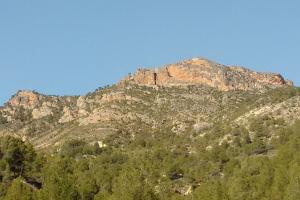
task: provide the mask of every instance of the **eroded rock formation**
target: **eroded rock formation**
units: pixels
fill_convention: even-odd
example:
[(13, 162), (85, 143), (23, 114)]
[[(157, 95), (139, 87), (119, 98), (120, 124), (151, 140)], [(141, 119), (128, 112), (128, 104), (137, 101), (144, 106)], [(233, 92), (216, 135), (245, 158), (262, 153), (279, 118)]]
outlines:
[(39, 102), (39, 95), (33, 91), (21, 90), (22, 91), (18, 91), (18, 93), (9, 100), (8, 104), (12, 106), (22, 106), (29, 109), (34, 108)]
[(155, 85), (162, 86), (194, 85), (203, 85), (217, 88), (222, 91), (237, 90), (248, 90), (261, 89), (267, 87), (280, 87), (288, 85), (293, 85), (293, 83), (284, 79), (280, 74), (272, 73), (261, 73), (252, 71), (243, 67), (231, 66), (230, 67), (215, 63), (205, 59), (198, 58), (195, 58), (178, 63), (167, 65), (164, 67), (156, 69), (140, 69), (133, 75), (124, 80), (133, 82), (140, 85), (146, 85), (151, 86)]

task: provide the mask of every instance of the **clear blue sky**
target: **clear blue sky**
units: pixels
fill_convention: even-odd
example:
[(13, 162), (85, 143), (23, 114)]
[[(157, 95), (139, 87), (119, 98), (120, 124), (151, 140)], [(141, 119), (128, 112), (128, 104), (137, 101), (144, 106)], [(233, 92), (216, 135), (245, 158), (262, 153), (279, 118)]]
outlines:
[(64, 95), (77, 94), (84, 94), (101, 86), (114, 83), (140, 66), (157, 66), (196, 56), (204, 57), (228, 65), (242, 65), (258, 71), (268, 71), (279, 72), (299, 85), (300, 81), (299, 55), (300, 51), (300, 1), (296, 0), (205, 0), (153, 0), (149, 1), (137, 0), (84, 0), (0, 0), (0, 105), (19, 89), (34, 89), (43, 93)]

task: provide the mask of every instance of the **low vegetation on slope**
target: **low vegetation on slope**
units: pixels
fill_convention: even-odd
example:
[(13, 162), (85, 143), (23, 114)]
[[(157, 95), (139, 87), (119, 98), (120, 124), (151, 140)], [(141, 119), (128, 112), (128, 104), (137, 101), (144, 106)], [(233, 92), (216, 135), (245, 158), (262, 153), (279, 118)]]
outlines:
[[(54, 148), (41, 149), (36, 151), (31, 144), (9, 136), (5, 136), (0, 139), (0, 181), (0, 198), (5, 199), (57, 200), (78, 199), (122, 199), (127, 200), (164, 199), (254, 200), (266, 199), (275, 200), (299, 200), (300, 176), (299, 172), (300, 124), (295, 113), (289, 115), (294, 120), (287, 120), (284, 112), (275, 116), (266, 111), (262, 114), (250, 116), (246, 114), (259, 107), (264, 108), (268, 105), (276, 105), (283, 108), (290, 105), (299, 95), (299, 90), (295, 88), (283, 88), (269, 91), (260, 94), (256, 93), (227, 92), (223, 93), (212, 90), (208, 95), (215, 100), (207, 101), (208, 105), (215, 101), (222, 106), (214, 111), (215, 116), (197, 121), (185, 119), (191, 107), (180, 102), (182, 96), (191, 98), (186, 91), (193, 90), (194, 94), (199, 89), (195, 88), (184, 89), (172, 88), (167, 89), (167, 93), (148, 88), (151, 92), (144, 93), (144, 89), (129, 89), (127, 94), (143, 100), (144, 102), (156, 100), (158, 95), (164, 95), (176, 103), (169, 103), (169, 107), (152, 110), (146, 107), (129, 107), (139, 114), (145, 109), (154, 116), (156, 120), (162, 120), (156, 127), (141, 120), (133, 123), (123, 121), (119, 123), (111, 121), (117, 131), (108, 134), (100, 140), (77, 138), (64, 139), (61, 145)], [(68, 130), (70, 135), (99, 128), (94, 124), (81, 126), (73, 122), (61, 125), (62, 132)], [(114, 101), (114, 105), (122, 104), (125, 109), (126, 101)], [(94, 99), (107, 88), (92, 94)], [(169, 116), (163, 116), (161, 112), (167, 112)], [(178, 119), (177, 123), (173, 123), (170, 119)], [(168, 110), (176, 105), (172, 113)], [(169, 98), (176, 93), (176, 99)], [(6, 121), (2, 126), (8, 126)], [(239, 123), (241, 118), (244, 123)], [(110, 100), (108, 105), (112, 105)]]
[[(299, 111), (297, 106), (300, 101), (298, 97), (299, 89), (291, 87), (280, 88), (262, 91), (234, 91), (222, 92), (212, 88), (202, 86), (162, 87), (156, 88), (129, 84), (127, 85), (116, 85), (100, 89), (92, 93), (79, 97), (65, 97), (47, 96), (30, 92), (20, 92), (0, 110), (0, 135), (13, 135), (29, 141), (38, 149), (58, 148), (65, 140), (83, 138), (90, 142), (101, 141), (107, 136), (120, 133), (130, 133), (131, 137), (142, 132), (154, 132), (165, 130), (178, 134), (194, 131), (201, 135), (215, 125), (224, 123), (228, 124), (247, 125), (251, 118), (256, 118), (268, 115), (277, 119), (282, 118), (289, 123), (298, 118)], [(256, 113), (257, 108), (261, 113), (252, 117), (251, 112)], [(272, 110), (276, 107), (276, 112)]]

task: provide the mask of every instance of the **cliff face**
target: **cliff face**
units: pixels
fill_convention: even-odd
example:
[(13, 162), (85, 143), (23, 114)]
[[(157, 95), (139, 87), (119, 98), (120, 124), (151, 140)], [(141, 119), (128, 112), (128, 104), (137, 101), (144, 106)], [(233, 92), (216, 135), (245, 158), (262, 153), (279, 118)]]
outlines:
[(24, 90), (20, 91), (14, 96), (9, 100), (8, 104), (14, 107), (17, 106), (23, 106), (25, 108), (34, 108), (39, 102), (39, 95), (37, 93), (30, 91), (29, 91)]
[(127, 78), (126, 80), (141, 85), (145, 85), (152, 86), (150, 85), (167, 86), (190, 85), (204, 85), (216, 88), (222, 91), (237, 90), (247, 90), (262, 89), (266, 87), (280, 87), (288, 85), (293, 85), (293, 83), (284, 79), (280, 74), (270, 73), (260, 73), (252, 71), (242, 67), (237, 67), (233, 66), (229, 67), (215, 63), (205, 59), (196, 58), (184, 61), (179, 63), (168, 65), (164, 67), (156, 69), (139, 69), (134, 75)]

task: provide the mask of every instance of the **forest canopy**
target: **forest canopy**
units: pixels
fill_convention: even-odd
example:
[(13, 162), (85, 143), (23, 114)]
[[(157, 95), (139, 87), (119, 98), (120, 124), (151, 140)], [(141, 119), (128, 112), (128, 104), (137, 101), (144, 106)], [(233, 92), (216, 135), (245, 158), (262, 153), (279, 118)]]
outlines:
[[(196, 153), (188, 153), (183, 142), (191, 142), (186, 137), (170, 135), (163, 137), (163, 133), (157, 133), (155, 140), (146, 133), (140, 136), (124, 148), (114, 148), (113, 146), (101, 147), (96, 143), (92, 144), (81, 140), (68, 140), (59, 151), (49, 153), (35, 151), (31, 144), (9, 136), (0, 138), (0, 191), (1, 199), (23, 199), (46, 199), (64, 200), (79, 199), (95, 200), (106, 199), (142, 200), (149, 199), (166, 199), (249, 200), (261, 199), (284, 200), (295, 200), (300, 198), (300, 158), (299, 154), (300, 148), (300, 122), (296, 122), (294, 125), (280, 130), (280, 137), (270, 146), (266, 146), (259, 142), (259, 136), (251, 142), (246, 140), (236, 141), (231, 144), (216, 145), (208, 151), (197, 140)], [(165, 147), (170, 141), (175, 148), (171, 150)], [(259, 127), (260, 131), (264, 131), (264, 127)], [(201, 143), (205, 142), (205, 137)]]

